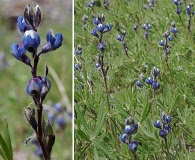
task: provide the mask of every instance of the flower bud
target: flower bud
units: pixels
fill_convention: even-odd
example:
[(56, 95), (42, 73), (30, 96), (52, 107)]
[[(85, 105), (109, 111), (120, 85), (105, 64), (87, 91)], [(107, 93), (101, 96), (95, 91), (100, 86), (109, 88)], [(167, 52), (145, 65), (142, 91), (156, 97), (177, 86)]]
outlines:
[(24, 114), (25, 118), (27, 121), (31, 126), (34, 130), (36, 133), (37, 129), (37, 122), (35, 116), (35, 109), (30, 107), (26, 107), (28, 108), (24, 109)]
[(125, 134), (120, 134), (119, 139), (121, 142), (128, 144), (128, 134), (124, 133)]
[(31, 3), (33, 4), (27, 4), (24, 10), (24, 19), (27, 25), (31, 27), (34, 31), (37, 31), (38, 26), (40, 25), (41, 19), (42, 18), (41, 15), (41, 11), (39, 5), (35, 2)]
[(51, 29), (47, 32), (46, 36), (47, 42), (42, 48), (42, 53), (44, 53), (48, 52), (52, 50), (56, 50), (58, 48), (62, 45), (63, 37), (61, 33), (57, 33), (54, 37), (54, 33), (52, 29)]
[(40, 95), (41, 93), (43, 84), (41, 79), (39, 78), (41, 77), (38, 77), (30, 79), (26, 87), (26, 91), (29, 96), (33, 96), (32, 93), (34, 91)]
[(98, 44), (98, 49), (102, 51), (104, 51), (106, 47), (106, 46), (105, 42), (102, 42)]
[(23, 44), (20, 44), (20, 47), (18, 44), (14, 43), (11, 48), (11, 52), (14, 58), (18, 59), (17, 60), (22, 62), (26, 64), (27, 65), (31, 66), (30, 59), (26, 54), (26, 49), (25, 49)]
[(134, 140), (135, 141), (131, 141), (129, 145), (129, 149), (130, 149), (132, 153), (135, 153), (138, 147), (138, 142)]

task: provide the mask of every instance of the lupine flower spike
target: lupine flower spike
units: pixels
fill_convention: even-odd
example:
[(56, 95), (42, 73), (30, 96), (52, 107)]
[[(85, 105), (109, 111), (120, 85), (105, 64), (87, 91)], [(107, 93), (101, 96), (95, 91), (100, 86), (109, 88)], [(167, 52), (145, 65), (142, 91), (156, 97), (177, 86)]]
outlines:
[(142, 28), (145, 30), (144, 37), (149, 43), (148, 35), (149, 37), (149, 30), (152, 29), (152, 25), (150, 24), (146, 21), (146, 23), (142, 25)]
[(125, 30), (121, 30), (120, 35), (119, 34), (116, 38), (116, 40), (120, 41), (123, 46), (124, 51), (126, 56), (129, 58), (130, 58), (128, 54), (128, 46), (126, 44), (125, 40), (124, 40), (126, 35), (126, 31)]
[(125, 133), (121, 134), (120, 133), (119, 140), (122, 142), (128, 145), (129, 149), (132, 153), (133, 156), (135, 160), (137, 160), (137, 157), (136, 152), (138, 148), (139, 143), (137, 143), (139, 142), (135, 140), (131, 140), (133, 135), (137, 133), (138, 129), (138, 123), (135, 123), (134, 119), (132, 117), (128, 117), (125, 121), (125, 125), (124, 132)]
[(192, 11), (193, 5), (192, 1), (190, 4), (186, 6), (186, 12), (188, 16), (187, 21), (187, 27), (188, 31), (191, 31), (191, 20), (193, 15), (194, 17), (195, 12), (193, 9)]
[(102, 41), (103, 39), (103, 35), (106, 33), (111, 31), (112, 27), (112, 25), (107, 23), (105, 25), (105, 15), (103, 14), (99, 14), (98, 16), (93, 18), (93, 22), (95, 26), (96, 27), (91, 30), (91, 34), (95, 37), (99, 39), (99, 43), (98, 43), (97, 47), (100, 52), (100, 54), (96, 57), (98, 57), (95, 63), (95, 66), (98, 70), (99, 66), (104, 80), (105, 89), (107, 94), (108, 94), (107, 79), (107, 73), (109, 68), (104, 61), (104, 52), (106, 48), (106, 43)]
[(169, 153), (167, 141), (167, 135), (171, 132), (172, 128), (171, 126), (172, 118), (171, 116), (167, 115), (163, 112), (162, 112), (159, 120), (154, 121), (154, 124), (153, 122), (154, 127), (158, 128), (159, 130), (159, 136), (163, 138), (164, 139), (167, 152), (168, 155)]
[[(48, 74), (48, 69), (46, 65), (45, 69), (44, 76), (37, 75), (37, 68), (41, 54), (46, 53), (50, 51), (58, 49), (62, 45), (63, 37), (61, 33), (54, 34), (52, 29), (46, 34), (46, 38), (47, 42), (42, 47), (39, 53), (37, 53), (39, 47), (41, 42), (41, 39), (37, 31), (42, 19), (42, 15), (40, 7), (37, 3), (33, 2), (32, 4), (27, 4), (24, 10), (24, 15), (17, 18), (17, 25), (18, 29), (22, 36), (22, 41), (20, 44), (14, 43), (11, 48), (11, 53), (15, 59), (29, 66), (31, 70), (32, 77), (28, 82), (26, 88), (26, 92), (32, 99), (36, 107), (36, 111), (33, 107), (28, 106), (28, 107), (24, 109), (24, 116), (26, 120), (32, 128), (36, 136), (36, 139), (38, 146), (36, 153), (38, 155), (42, 158), (46, 159), (50, 159), (51, 152), (55, 141), (55, 137), (50, 121), (42, 118), (42, 114), (43, 108), (42, 104), (47, 95), (50, 90), (51, 82), (47, 76)], [(30, 52), (32, 55), (32, 59), (27, 56), (25, 52)], [(60, 124), (62, 124), (62, 120), (60, 120)], [(51, 114), (49, 119), (52, 119)], [(43, 122), (45, 127), (42, 126)], [(37, 114), (37, 116), (34, 115)]]

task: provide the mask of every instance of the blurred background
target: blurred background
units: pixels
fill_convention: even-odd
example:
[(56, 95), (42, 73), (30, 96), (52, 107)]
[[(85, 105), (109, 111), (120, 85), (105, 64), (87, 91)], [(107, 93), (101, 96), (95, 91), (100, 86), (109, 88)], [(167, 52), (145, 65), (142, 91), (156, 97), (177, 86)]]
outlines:
[[(72, 26), (72, 0), (37, 0), (36, 2), (41, 6), (43, 18), (38, 31), (41, 38), (41, 47), (46, 41), (45, 35), (49, 29), (53, 29), (55, 34), (58, 32), (62, 33), (64, 38), (63, 45), (57, 50), (41, 56), (40, 62), (38, 68), (38, 75), (43, 75), (45, 63), (49, 66), (49, 77), (52, 83), (51, 89), (47, 96), (46, 100), (44, 102), (44, 116), (50, 119), (55, 129), (54, 130), (56, 137), (56, 141), (53, 148), (52, 154), (52, 158), (56, 160), (71, 159), (72, 153), (72, 126), (71, 122), (72, 118), (72, 112), (71, 108), (72, 98)], [(39, 153), (37, 146), (32, 144), (28, 146), (24, 144), (24, 140), (32, 135), (33, 131), (26, 122), (23, 115), (23, 109), (29, 105), (33, 106), (31, 98), (26, 94), (25, 90), (27, 83), (31, 76), (29, 67), (15, 60), (10, 53), (10, 48), (13, 43), (21, 43), (22, 37), (17, 30), (17, 18), (19, 15), (23, 15), (24, 8), (27, 4), (33, 2), (26, 0), (0, 0), (1, 5), (0, 6), (0, 120), (3, 120), (4, 117), (8, 117), (10, 131), (13, 144), (14, 154), (14, 160), (37, 160), (41, 159), (37, 156)], [(30, 57), (30, 52), (26, 54)]]

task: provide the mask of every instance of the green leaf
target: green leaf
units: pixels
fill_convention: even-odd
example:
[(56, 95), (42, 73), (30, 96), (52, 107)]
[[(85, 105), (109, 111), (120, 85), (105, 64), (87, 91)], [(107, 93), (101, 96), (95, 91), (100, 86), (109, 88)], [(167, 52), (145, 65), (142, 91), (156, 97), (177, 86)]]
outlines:
[(79, 107), (75, 107), (75, 110), (77, 115), (77, 119), (80, 121), (84, 128), (84, 131), (85, 129), (87, 133), (91, 133), (91, 131), (84, 117), (84, 115), (82, 115), (81, 110), (80, 112)]
[(95, 146), (93, 152), (94, 156), (94, 160), (99, 160), (100, 159), (96, 148)]
[(0, 135), (0, 145), (5, 155), (8, 160), (12, 160), (11, 156), (9, 152), (9, 149), (1, 134)]
[(77, 130), (76, 132), (80, 138), (89, 142), (91, 142), (88, 136), (81, 130)]
[(93, 144), (98, 148), (96, 149), (100, 149), (103, 153), (104, 151), (104, 154), (108, 156), (108, 157), (112, 159), (116, 159), (116, 157), (115, 157), (110, 153), (109, 149), (104, 146), (107, 146), (96, 139), (93, 141)]
[(11, 139), (9, 131), (7, 118), (5, 118), (3, 122), (4, 124), (4, 128), (5, 126), (4, 131), (4, 138), (5, 142), (7, 145), (9, 154), (10, 160), (14, 159), (13, 158), (12, 146)]
[(5, 154), (1, 148), (0, 149), (0, 156), (5, 160), (7, 160), (6, 156), (5, 155)]
[(151, 104), (150, 106), (146, 105), (142, 114), (142, 117), (140, 123), (141, 123), (147, 118), (149, 114), (151, 109)]
[(100, 106), (100, 110), (98, 114), (98, 117), (96, 122), (95, 133), (95, 137), (97, 137), (101, 131), (104, 123), (106, 112), (105, 114), (105, 110), (104, 106)]

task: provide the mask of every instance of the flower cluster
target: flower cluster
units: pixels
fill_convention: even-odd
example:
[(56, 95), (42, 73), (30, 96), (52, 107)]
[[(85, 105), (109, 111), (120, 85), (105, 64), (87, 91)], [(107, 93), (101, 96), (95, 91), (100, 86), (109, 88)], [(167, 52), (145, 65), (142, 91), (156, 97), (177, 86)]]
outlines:
[(191, 25), (191, 19), (192, 17), (195, 13), (195, 11), (192, 11), (193, 5), (193, 3), (190, 3), (190, 4), (186, 6), (186, 13), (187, 13), (189, 17), (187, 19), (187, 27), (190, 32), (191, 28), (190, 30)]
[(166, 138), (166, 137), (171, 130), (172, 129), (170, 124), (172, 120), (172, 117), (168, 115), (167, 115), (163, 112), (162, 111), (160, 118), (160, 120), (154, 121), (154, 126), (159, 129), (160, 129), (159, 134), (162, 138)]
[[(155, 66), (154, 66), (151, 71), (151, 76), (153, 77), (148, 77), (145, 79), (145, 83), (149, 85), (152, 85), (154, 91), (155, 91), (160, 88), (160, 84), (157, 80), (158, 76), (159, 78), (160, 73), (160, 69)], [(142, 82), (138, 80), (137, 82), (136, 80), (136, 85), (138, 88), (142, 88), (143, 86)]]
[[(174, 34), (175, 38), (178, 31), (178, 28), (176, 26), (174, 22), (172, 22), (171, 25), (170, 32)], [(172, 41), (173, 37), (170, 35), (169, 34), (168, 40), (171, 41)]]
[(82, 54), (82, 45), (78, 45), (75, 51), (75, 54), (81, 56)]
[(85, 29), (86, 29), (87, 25), (88, 27), (88, 21), (87, 23), (88, 19), (88, 16), (87, 15), (83, 15), (82, 19), (83, 23), (83, 24), (82, 28)]
[(172, 0), (173, 4), (175, 4), (177, 8), (176, 7), (175, 11), (179, 16), (181, 12), (181, 4), (180, 0)]
[(110, 2), (109, 0), (104, 0), (103, 4), (104, 8), (108, 10), (108, 9)]
[(92, 1), (86, 4), (87, 9), (88, 8), (92, 8), (93, 10), (95, 3), (95, 1), (94, 0), (90, 0)]
[(142, 28), (145, 30), (144, 37), (147, 41), (148, 40), (149, 30), (152, 29), (152, 25), (150, 24), (146, 21), (146, 23), (142, 25)]
[(133, 30), (137, 32), (138, 26), (138, 24), (135, 24), (132, 28)]
[(160, 40), (159, 43), (160, 46), (162, 46), (165, 54), (164, 53), (165, 61), (168, 62), (168, 56), (170, 53), (169, 46), (169, 42), (173, 40), (173, 36), (169, 33), (171, 32), (174, 36), (175, 38), (176, 36), (177, 31), (178, 33), (178, 28), (176, 26), (174, 22), (172, 22), (171, 25), (170, 32), (168, 31), (165, 32), (163, 36), (164, 38), (164, 40)]
[(99, 42), (100, 42), (98, 45), (98, 49), (101, 50), (101, 49), (105, 49), (105, 44), (106, 43), (102, 42), (102, 37), (104, 33), (108, 32), (112, 29), (112, 25), (110, 24), (103, 24), (105, 20), (105, 18), (104, 14), (99, 14), (97, 18), (95, 17), (93, 18), (93, 22), (95, 26), (96, 27), (91, 30), (91, 34), (96, 37), (99, 38)]
[(135, 153), (138, 147), (138, 141), (134, 140), (131, 140), (133, 134), (134, 135), (138, 130), (138, 123), (135, 123), (134, 119), (132, 117), (128, 117), (125, 121), (125, 126), (124, 133), (119, 136), (120, 141), (128, 145), (128, 146), (132, 153)]
[(156, 2), (156, 0), (148, 0), (148, 7), (150, 7), (153, 11), (152, 6), (153, 8)]
[(195, 13), (195, 11), (192, 11), (193, 3), (190, 3), (190, 4), (186, 6), (186, 12), (189, 16), (193, 16)]
[(126, 31), (125, 30), (121, 30), (120, 35), (117, 36), (116, 39), (117, 40), (121, 42), (123, 46), (126, 56), (128, 57), (128, 52), (127, 54), (128, 49), (128, 45), (127, 47), (125, 40), (124, 42), (124, 39), (126, 35)]
[(60, 131), (65, 129), (67, 122), (71, 121), (72, 117), (72, 113), (71, 112), (67, 112), (66, 108), (62, 103), (58, 102), (51, 105), (52, 106), (48, 105), (44, 105), (44, 110), (47, 114), (47, 116), (51, 124), (56, 127), (57, 130)]

